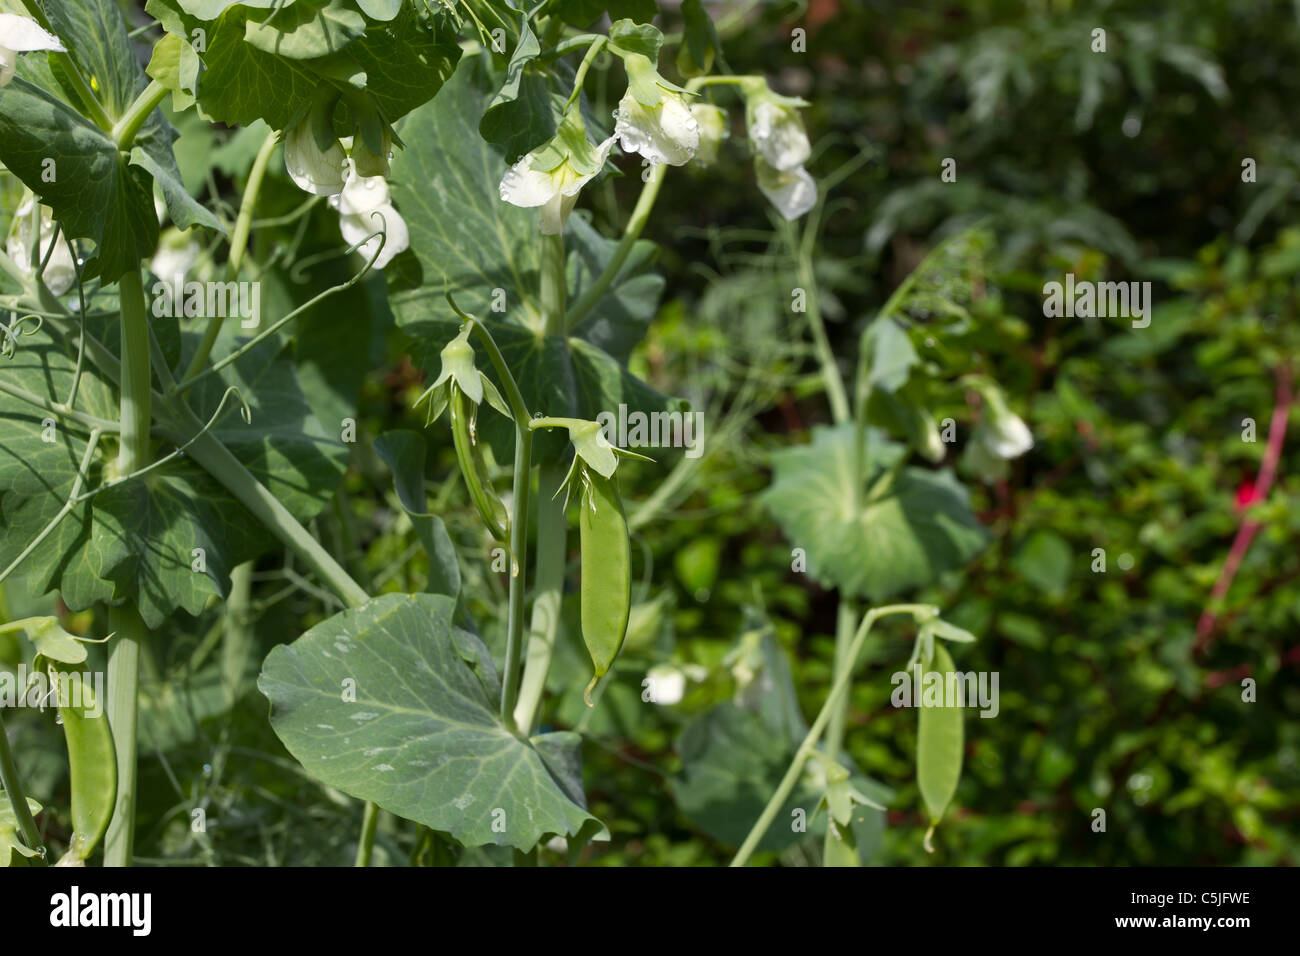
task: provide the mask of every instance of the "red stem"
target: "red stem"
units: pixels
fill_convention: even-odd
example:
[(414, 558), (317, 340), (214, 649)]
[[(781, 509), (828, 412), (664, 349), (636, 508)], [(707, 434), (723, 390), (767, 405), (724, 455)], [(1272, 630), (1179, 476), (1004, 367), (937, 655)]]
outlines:
[[(1229, 589), (1255, 535), (1261, 526), (1258, 521), (1245, 519), (1239, 527), (1230, 550), (1214, 586), (1209, 601), (1198, 622), (1194, 654), (1201, 654), (1208, 648), (1219, 616), (1219, 606)], [(1292, 394), (1290, 370), (1281, 364), (1274, 370), (1277, 383), (1274, 408), (1271, 419), (1267, 446), (1255, 484), (1255, 501), (1265, 501), (1275, 477), (1287, 426)]]

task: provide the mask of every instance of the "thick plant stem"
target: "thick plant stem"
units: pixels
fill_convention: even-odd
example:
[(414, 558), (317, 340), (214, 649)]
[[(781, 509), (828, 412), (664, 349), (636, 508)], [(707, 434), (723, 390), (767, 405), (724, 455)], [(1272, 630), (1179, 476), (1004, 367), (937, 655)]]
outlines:
[(239, 686), (253, 643), (252, 621), (250, 612), (251, 587), (253, 564), (250, 560), (237, 566), (230, 572), (231, 588), (225, 607), (221, 667), (224, 691), (227, 703), (233, 704), (238, 694)]
[(132, 861), (135, 823), (136, 772), (139, 664), (141, 647), (146, 635), (145, 625), (134, 605), (129, 603), (110, 610), (110, 627), (115, 633), (108, 654), (106, 713), (113, 739), (117, 765), (117, 792), (114, 810), (105, 835), (104, 866), (130, 866)]
[(44, 852), (38, 829), (27, 802), (8, 740), (2, 713), (0, 713), (0, 782), (3, 786), (24, 841), (29, 849)]
[(556, 495), (567, 471), (563, 465), (548, 462), (540, 467), (538, 485), (536, 560), (536, 583), (523, 678), (517, 704), (514, 711), (515, 724), (522, 733), (531, 734), (534, 730), (558, 632), (565, 569), (567, 528), (564, 501)]
[(544, 335), (562, 334), (566, 328), (565, 312), (567, 296), (564, 235), (543, 235), (542, 240), (542, 249), (540, 271), (540, 298), (544, 321)]
[(532, 434), (523, 423), (517, 423), (516, 435), (510, 535), (511, 559), (506, 651), (503, 668), (503, 688), (500, 714), (508, 726), (512, 720), (518, 692), (521, 648), (523, 641), (527, 572), (528, 517), (531, 477), (531, 454)]
[(126, 112), (114, 125), (110, 134), (120, 150), (129, 152), (136, 136), (151, 114), (167, 95), (168, 91), (158, 80), (153, 80), (136, 98), (129, 106)]
[(377, 805), (371, 802), (367, 802), (364, 807), (362, 827), (354, 865), (358, 867), (368, 867), (372, 858), (373, 848), (377, 827), (379, 809)]
[[(511, 726), (518, 692), (521, 648), (526, 595), (529, 498), (530, 494), (532, 433), (529, 428), (530, 416), (517, 383), (491, 333), (481, 322), (460, 310), (448, 292), (448, 303), (467, 323), (483, 342), (489, 358), (500, 379), (516, 428), (515, 455), (513, 474), (510, 538), (511, 559), (507, 629), (507, 644), (502, 676), (503, 688), (500, 713), (507, 726)], [(563, 276), (563, 247), (561, 238), (558, 253), (558, 268)], [(544, 261), (549, 253), (553, 259), (550, 264), (554, 269), (554, 248), (548, 246), (544, 253)], [(559, 295), (564, 295), (562, 282)], [(544, 278), (543, 289), (548, 288)]]
[[(837, 676), (846, 668), (852, 669), (855, 662), (848, 657), (855, 631), (856, 615), (851, 598), (841, 598), (838, 609), (833, 675)], [(847, 696), (832, 711), (823, 748), (828, 758), (837, 759), (843, 740), (847, 711)]]
[[(218, 481), (247, 508), (258, 521), (269, 530), (299, 558), (348, 606), (361, 606), (370, 596), (300, 523), (292, 515), (267, 488), (261, 484), (223, 444), (209, 434), (204, 434), (193, 440), (186, 453)], [(187, 429), (176, 433), (182, 441), (188, 440), (202, 425), (191, 413)]]
[(625, 228), (624, 233), (608, 264), (574, 304), (563, 321), (563, 327), (571, 331), (590, 311), (606, 292), (625, 264), (651, 213), (665, 175), (665, 165), (657, 165), (652, 167), (643, 185), (641, 194)]
[[(806, 762), (812, 755), (820, 738), (828, 723), (834, 706), (847, 690), (852, 677), (852, 667), (845, 667), (838, 674), (817, 717), (799, 747), (786, 773), (731, 862), (732, 867), (745, 865), (768, 830), (793, 790)], [(847, 654), (848, 659), (856, 660), (869, 633), (876, 620), (887, 615), (909, 613), (924, 619), (936, 615), (939, 610), (931, 605), (905, 604), (882, 607), (871, 610), (864, 616)]]
[[(271, 132), (267, 136), (253, 162), (234, 229), (231, 235), (226, 271), (227, 282), (237, 280), (249, 237), (253, 216), (265, 173), (277, 142), (277, 133)], [(223, 324), (225, 314), (219, 313), (209, 318), (200, 344), (181, 378), (183, 382), (193, 378), (203, 370)]]
[[(132, 858), (135, 816), (136, 775), (136, 734), (140, 652), (147, 630), (135, 606), (130, 602), (110, 610), (110, 623), (115, 636), (108, 650), (108, 692), (107, 714), (116, 754), (118, 787), (114, 811), (105, 836), (105, 866), (130, 866)], [(151, 415), (150, 345), (143, 285), (138, 267), (124, 274), (119, 280), (121, 341), (121, 352), (118, 475), (129, 475), (149, 464)]]
[[(852, 673), (857, 658), (850, 658), (849, 653), (855, 631), (856, 615), (852, 599), (842, 595), (838, 607), (833, 677), (837, 677), (846, 671)], [(838, 761), (843, 742), (849, 700), (846, 693), (831, 709), (831, 714), (822, 750), (829, 759)], [(824, 860), (833, 859), (839, 842), (835, 836), (832, 828), (828, 825), (824, 843)]]

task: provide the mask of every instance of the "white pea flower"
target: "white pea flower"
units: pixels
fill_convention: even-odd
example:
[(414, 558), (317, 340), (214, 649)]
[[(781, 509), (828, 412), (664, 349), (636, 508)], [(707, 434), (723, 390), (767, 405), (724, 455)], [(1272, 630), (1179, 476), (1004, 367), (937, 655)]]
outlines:
[(696, 103), (691, 106), (691, 112), (698, 125), (699, 131), (699, 143), (694, 159), (701, 165), (710, 165), (716, 161), (723, 141), (729, 136), (727, 111), (708, 103)]
[(645, 685), (650, 701), (657, 704), (669, 706), (679, 703), (685, 694), (686, 674), (676, 667), (666, 664), (653, 666), (646, 674)]
[(614, 114), (616, 122), (615, 133), (623, 150), (629, 153), (639, 153), (651, 165), (666, 164), (680, 166), (690, 161), (699, 146), (700, 134), (699, 125), (681, 89), (663, 79), (648, 58), (641, 54), (630, 53), (623, 56), (629, 79), (629, 86)]
[(296, 185), (303, 190), (314, 195), (335, 196), (344, 189), (347, 157), (342, 144), (336, 139), (331, 139), (327, 148), (321, 149), (310, 114), (288, 131), (285, 138), (284, 155), (286, 169)]
[(984, 414), (967, 447), (964, 458), (965, 464), (985, 481), (990, 482), (1006, 477), (1009, 473), (1007, 462), (1028, 452), (1034, 445), (1032, 435), (1024, 420), (1010, 410), (1000, 389), (989, 380), (972, 383), (984, 400)]
[(34, 242), (33, 223), (36, 201), (34, 197), (30, 197), (18, 208), (6, 245), (6, 252), (21, 271), (32, 275), (42, 261), (47, 262), (41, 279), (53, 295), (60, 296), (67, 292), (76, 282), (76, 265), (71, 248), (61, 230), (55, 242), (55, 227), (49, 207), (41, 206), (39, 214), (39, 245), (36, 262), (32, 261), (31, 254)]
[(175, 276), (187, 274), (199, 259), (201, 249), (197, 241), (190, 237), (188, 233), (173, 227), (163, 231), (160, 237), (158, 249), (150, 261), (150, 269), (158, 278), (169, 279)]
[(357, 251), (368, 260), (374, 255), (382, 237), (370, 235), (381, 229), (386, 231), (382, 249), (374, 262), (374, 268), (383, 269), (396, 256), (409, 247), (409, 230), (404, 220), (392, 204), (387, 183), (381, 176), (367, 177), (358, 175), (355, 168), (349, 161), (346, 181), (339, 194), (331, 197), (330, 205), (340, 213), (340, 227), (344, 240), (351, 245), (362, 242)]
[(580, 113), (576, 107), (568, 113), (551, 140), (527, 153), (504, 174), (499, 186), (500, 199), (520, 207), (542, 207), (540, 230), (542, 234), (557, 235), (562, 233), (569, 214), (576, 203), (580, 189), (602, 169), (617, 136), (612, 136), (599, 144), (590, 143)]
[(755, 166), (760, 190), (787, 220), (793, 220), (805, 214), (815, 205), (817, 198), (817, 187), (811, 175), (801, 165), (789, 170), (782, 170), (769, 165), (762, 156), (758, 154), (755, 158)]
[(746, 92), (746, 117), (748, 132), (758, 154), (769, 166), (782, 171), (793, 171), (800, 168), (811, 156), (811, 147), (797, 107), (809, 105), (801, 99), (780, 96), (767, 89), (765, 83), (761, 88)]
[(15, 72), (18, 53), (42, 50), (49, 51), (65, 52), (65, 48), (58, 38), (45, 30), (33, 18), (12, 14), (0, 13), (0, 88), (9, 84)]
[(999, 457), (1008, 460), (1019, 457), (1029, 451), (1034, 444), (1031, 432), (1024, 421), (1014, 413), (1006, 409), (1004, 414), (993, 419), (989, 424), (986, 441), (990, 450)]

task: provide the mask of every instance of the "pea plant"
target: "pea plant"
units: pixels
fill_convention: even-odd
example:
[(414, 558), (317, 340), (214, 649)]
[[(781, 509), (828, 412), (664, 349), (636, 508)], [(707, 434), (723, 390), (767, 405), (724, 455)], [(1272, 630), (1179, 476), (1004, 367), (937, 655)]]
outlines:
[[(884, 603), (961, 571), (986, 543), (960, 482), (942, 463), (960, 418), (975, 410), (963, 467), (994, 482), (1033, 440), (978, 358), (988, 312), (980, 232), (964, 232), (933, 253), (868, 323), (851, 362), (831, 350), (818, 294), (817, 237), (838, 173), (818, 183), (801, 100), (727, 68), (717, 29), (700, 0), (683, 0), (665, 36), (654, 0), (147, 0), (3, 0), (0, 11), (0, 157), (8, 232), (0, 263), (0, 579), (61, 601), (59, 612), (11, 619), (0, 631), (26, 634), (33, 655), (23, 697), (56, 702), (68, 750), (72, 832), (63, 840), (41, 832), (5, 733), (0, 732), (0, 850), (11, 864), (88, 860), (102, 841), (105, 865), (130, 865), (136, 852), (140, 708), (162, 707), (141, 690), (161, 641), (214, 620), (229, 691), (250, 662), (250, 587), (260, 560), (286, 554), (284, 575), (330, 611), (268, 653), (256, 678), (275, 733), (308, 776), (363, 803), (356, 862), (369, 864), (381, 810), (415, 827), (416, 861), (452, 861), (472, 847), (507, 847), (528, 862), (559, 838), (571, 861), (611, 834), (584, 796), (580, 733), (545, 718), (547, 695), (571, 677), (554, 671), (566, 588), (577, 587), (585, 706), (596, 709), (636, 618), (632, 537), (619, 482), (626, 470), (668, 467), (610, 430), (609, 418), (635, 414), (680, 423), (690, 409), (637, 376), (634, 352), (654, 320), (663, 285), (645, 231), (666, 180), (690, 190), (689, 165), (734, 164), (736, 182), (769, 206), (799, 275), (789, 322), (809, 333), (832, 423), (814, 428), (811, 443), (775, 451), (763, 504), (790, 542), (792, 566), (840, 595), (833, 671), (823, 705), (807, 725), (789, 687), (784, 653), (760, 621), (728, 659), (738, 694), (709, 720), (743, 722), (782, 742), (785, 765), (748, 816), (725, 821), (737, 864), (818, 833), (825, 865), (856, 865), (888, 792), (848, 760), (843, 746), (855, 669), (878, 621), (902, 617), (917, 628), (907, 671), (929, 689), (958, 670), (944, 644), (975, 640), (929, 603)], [(395, 590), (368, 578), (319, 524), (355, 458), (355, 390), (370, 370), (369, 346), (350, 332), (348, 311), (361, 295), (382, 301), (426, 385), (409, 406), (425, 425), (366, 438), (392, 476), (388, 493), (428, 564), (424, 588)], [(917, 778), (930, 837), (956, 794), (964, 747), (962, 710), (928, 695), (918, 710)], [(731, 755), (685, 738), (678, 801), (687, 816), (740, 784)], [(449, 445), (478, 525), (472, 549), (454, 540), (426, 475), (430, 455)], [(579, 201), (619, 175), (641, 181), (620, 235), (602, 235)], [(217, 128), (228, 145), (196, 165), (185, 143)], [(263, 209), (282, 168), (301, 202)], [(338, 231), (319, 249), (305, 237), (325, 209)], [(580, 569), (569, 575), (570, 514), (576, 519)], [(616, 91), (617, 110), (597, 110), (593, 87)], [(488, 561), (489, 582), (466, 573)]]

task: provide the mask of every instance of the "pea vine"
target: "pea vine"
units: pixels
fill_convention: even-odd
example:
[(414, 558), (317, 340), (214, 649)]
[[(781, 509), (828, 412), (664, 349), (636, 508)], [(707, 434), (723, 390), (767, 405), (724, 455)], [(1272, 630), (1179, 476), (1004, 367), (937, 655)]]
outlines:
[[(0, 152), (11, 228), (0, 261), (3, 358), (0, 362), (0, 580), (57, 596), (69, 612), (92, 611), (99, 642), (45, 614), (0, 626), (28, 635), (42, 679), (89, 674), (103, 652), (107, 699), (58, 697), (71, 768), (71, 835), (63, 861), (84, 864), (102, 840), (105, 865), (130, 865), (136, 854), (141, 678), (162, 635), (208, 615), (220, 619), (228, 687), (237, 686), (249, 650), (249, 587), (260, 559), (287, 553), (291, 589), (313, 594), (331, 613), (266, 656), (257, 679), (276, 734), (310, 777), (364, 802), (356, 862), (370, 863), (381, 810), (418, 826), (422, 858), (487, 845), (512, 847), (524, 859), (558, 836), (572, 858), (610, 834), (583, 796), (580, 732), (543, 719), (545, 704), (573, 679), (557, 672), (573, 515), (578, 526), (577, 626), (590, 666), (579, 682), (586, 707), (599, 708), (645, 605), (634, 600), (634, 537), (697, 472), (693, 458), (645, 455), (612, 439), (601, 415), (689, 416), (687, 403), (663, 396), (633, 372), (633, 351), (654, 316), (661, 286), (646, 233), (659, 195), (701, 164), (743, 164), (756, 201), (766, 201), (801, 282), (793, 294), (831, 415), (808, 444), (775, 453), (764, 504), (793, 545), (797, 568), (839, 594), (834, 663), (825, 699), (810, 726), (788, 702), (783, 725), (751, 699), (753, 686), (781, 686), (782, 651), (761, 621), (728, 659), (738, 694), (709, 720), (750, 722), (778, 743), (786, 768), (738, 840), (734, 865), (789, 842), (776, 823), (794, 802), (812, 812), (827, 866), (858, 863), (864, 810), (883, 811), (881, 788), (845, 755), (849, 693), (875, 625), (886, 618), (909, 618), (917, 632), (909, 670), (940, 677), (957, 669), (943, 644), (974, 640), (928, 603), (883, 603), (969, 564), (986, 540), (953, 473), (911, 463), (945, 457), (935, 406), (960, 393), (980, 409), (968, 463), (993, 481), (1033, 440), (962, 339), (975, 323), (983, 233), (965, 232), (931, 254), (868, 323), (851, 363), (833, 353), (818, 292), (817, 244), (831, 192), (851, 168), (813, 177), (818, 158), (801, 119), (808, 102), (726, 68), (719, 32), (698, 0), (681, 4), (681, 33), (664, 37), (653, 1), (287, 0), (275, 4), (149, 0), (130, 23), (113, 0), (6, 1), (0, 16)], [(367, 369), (366, 343), (350, 337), (346, 313), (364, 296), (381, 297), (429, 384), (409, 405), (426, 426), (373, 436), (373, 452), (392, 472), (392, 496), (429, 566), (423, 591), (394, 591), (368, 579), (318, 528), (356, 457), (354, 405)], [(930, 839), (955, 795), (963, 753), (960, 709), (921, 707), (916, 768)], [(12, 859), (42, 864), (49, 852), (0, 723), (0, 773), (10, 810), (0, 820), (0, 845)], [(480, 528), (474, 549), (455, 544), (425, 478), (430, 446), (449, 449)], [(189, 182), (177, 157), (193, 128), (239, 127), (220, 174)], [(641, 182), (620, 234), (605, 237), (580, 210), (585, 198), (620, 174)], [(485, 547), (504, 586), (504, 615), (485, 614), (464, 572)], [(620, 470), (668, 466), (655, 498), (628, 507)], [(684, 811), (709, 798), (691, 778), (717, 754), (703, 753), (678, 794)], [(328, 215), (338, 228), (331, 246), (306, 246), (307, 224)], [(611, 118), (593, 109), (595, 83), (623, 90)]]

